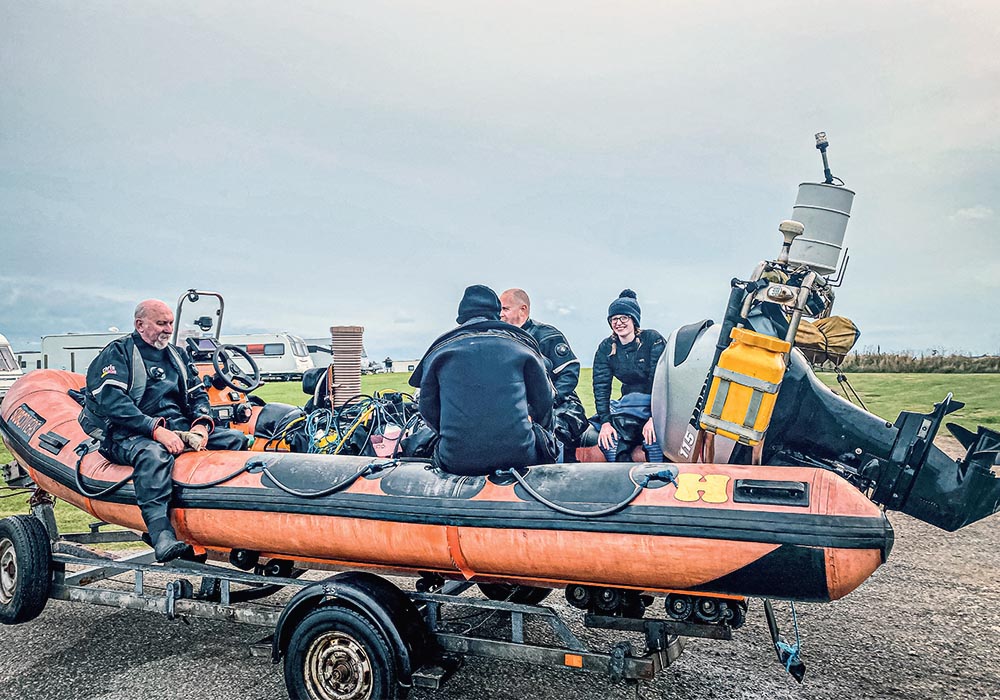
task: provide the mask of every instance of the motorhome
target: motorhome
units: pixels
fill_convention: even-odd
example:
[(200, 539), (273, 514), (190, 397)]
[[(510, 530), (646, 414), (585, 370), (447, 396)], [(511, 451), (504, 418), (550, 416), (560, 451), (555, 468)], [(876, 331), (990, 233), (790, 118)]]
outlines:
[(314, 367), (307, 345), (300, 337), (283, 332), (236, 335), (224, 335), (219, 338), (221, 343), (234, 345), (244, 350), (252, 357), (259, 368), (263, 379), (268, 380), (300, 380), (304, 371)]
[(0, 398), (2, 398), (10, 387), (18, 378), (22, 376), (22, 371), (5, 336), (0, 335)]

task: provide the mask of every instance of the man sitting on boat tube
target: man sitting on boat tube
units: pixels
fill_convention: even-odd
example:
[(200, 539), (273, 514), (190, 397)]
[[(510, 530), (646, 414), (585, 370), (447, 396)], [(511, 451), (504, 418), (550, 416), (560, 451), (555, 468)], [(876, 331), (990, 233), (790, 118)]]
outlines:
[(467, 287), (459, 305), (456, 328), (435, 340), (412, 374), (409, 384), (420, 389), (419, 409), (424, 421), (438, 436), (433, 455), (435, 465), (448, 472), (464, 475), (486, 475), (497, 469), (522, 467), (534, 464), (552, 463), (558, 455), (558, 446), (551, 428), (555, 393), (536, 342), (527, 332), (500, 320), (501, 303), (495, 292), (482, 284)]
[[(136, 499), (152, 543), (157, 561), (163, 562), (191, 554), (190, 546), (177, 539), (167, 513), (172, 493), (172, 472), (175, 456), (184, 451), (186, 444), (194, 449), (239, 450), (246, 446), (244, 433), (230, 429), (214, 429), (208, 396), (186, 351), (170, 343), (174, 321), (173, 311), (161, 300), (147, 300), (139, 303), (134, 312), (134, 333), (110, 342), (88, 368), (84, 412), (94, 414), (108, 426), (101, 451), (115, 463), (132, 465)], [(186, 431), (187, 444), (179, 434)]]
[(564, 450), (563, 462), (575, 462), (575, 450), (579, 446), (581, 437), (589, 425), (586, 412), (576, 392), (580, 373), (580, 363), (562, 332), (553, 326), (536, 321), (530, 317), (531, 306), (529, 297), (523, 289), (513, 288), (507, 290), (500, 295), (501, 306), (500, 319), (520, 328), (530, 334), (537, 342), (556, 394), (553, 416), (554, 431)]

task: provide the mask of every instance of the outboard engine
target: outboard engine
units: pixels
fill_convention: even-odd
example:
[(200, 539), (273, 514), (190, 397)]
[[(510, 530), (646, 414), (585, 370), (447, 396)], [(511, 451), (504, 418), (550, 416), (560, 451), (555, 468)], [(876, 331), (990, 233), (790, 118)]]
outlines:
[[(655, 431), (666, 458), (676, 462), (708, 461), (723, 463), (811, 466), (835, 471), (884, 507), (902, 512), (951, 532), (1000, 510), (1000, 433), (981, 427), (974, 433), (949, 423), (949, 429), (968, 451), (963, 459), (953, 461), (932, 443), (946, 415), (964, 406), (949, 395), (928, 414), (903, 411), (892, 424), (843, 399), (818, 380), (800, 351), (791, 349), (764, 439), (727, 438), (706, 419), (709, 383), (734, 372), (717, 369), (720, 357), (729, 344), (731, 330), (738, 327), (793, 343), (801, 318), (828, 316), (833, 303), (833, 288), (841, 282), (826, 278), (833, 271), (842, 276), (848, 259), (838, 262), (853, 193), (829, 172), (825, 134), (817, 134), (817, 147), (823, 155), (825, 182), (801, 184), (793, 215), (809, 222), (785, 221), (779, 227), (785, 242), (777, 259), (760, 263), (749, 281), (732, 280), (730, 297), (722, 324), (704, 321), (673, 331), (658, 364), (653, 384), (652, 411)], [(707, 456), (703, 448), (707, 429), (712, 446)]]
[[(983, 427), (974, 433), (951, 423), (947, 427), (968, 451), (962, 460), (951, 459), (932, 443), (945, 416), (963, 406), (948, 396), (927, 414), (903, 411), (893, 424), (843, 399), (820, 381), (800, 352), (792, 350), (788, 369), (777, 397), (769, 431), (764, 442), (761, 463), (770, 465), (811, 466), (833, 470), (870, 495), (873, 501), (951, 532), (1000, 510), (1000, 433)], [(719, 333), (719, 325), (697, 324), (672, 332), (657, 368), (653, 390), (653, 423), (665, 456), (673, 462), (692, 461), (690, 430), (691, 409), (706, 377)], [(750, 448), (717, 435), (714, 461), (722, 463), (750, 463)]]

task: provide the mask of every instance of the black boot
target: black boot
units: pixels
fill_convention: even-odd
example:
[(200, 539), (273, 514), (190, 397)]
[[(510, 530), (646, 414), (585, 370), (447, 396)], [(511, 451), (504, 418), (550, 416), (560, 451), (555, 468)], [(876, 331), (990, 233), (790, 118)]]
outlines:
[(176, 539), (175, 534), (170, 530), (163, 530), (158, 535), (154, 544), (154, 550), (156, 561), (163, 563), (181, 557), (189, 557), (193, 554), (190, 545)]

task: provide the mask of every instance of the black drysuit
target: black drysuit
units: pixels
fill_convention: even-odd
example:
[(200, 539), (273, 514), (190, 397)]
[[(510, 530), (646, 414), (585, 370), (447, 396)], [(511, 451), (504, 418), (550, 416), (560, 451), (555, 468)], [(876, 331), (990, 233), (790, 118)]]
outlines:
[(643, 444), (641, 428), (644, 421), (636, 421), (628, 416), (612, 414), (610, 403), (613, 377), (622, 382), (622, 397), (631, 394), (651, 394), (656, 365), (666, 346), (665, 338), (653, 329), (642, 329), (633, 341), (624, 345), (613, 335), (604, 339), (596, 352), (593, 367), (593, 389), (599, 423), (611, 423), (619, 434), (617, 450), (619, 460), (624, 459), (635, 446)]
[(435, 464), (447, 471), (465, 475), (488, 474), (497, 469), (552, 462), (557, 454), (551, 428), (554, 392), (534, 339), (522, 330), (504, 322), (475, 318), (435, 340), (409, 379), (411, 385), (420, 388), (419, 409), (424, 421), (440, 437), (434, 449)]
[[(90, 365), (87, 375), (86, 406), (109, 423), (103, 449), (112, 462), (132, 465), (136, 499), (154, 542), (158, 531), (169, 527), (168, 507), (172, 493), (172, 472), (174, 458), (163, 445), (151, 438), (158, 426), (174, 430), (189, 430), (194, 424), (205, 424), (209, 431), (208, 449), (243, 449), (246, 437), (238, 431), (229, 429), (215, 430), (207, 394), (187, 353), (174, 345), (160, 350), (142, 340), (137, 332), (108, 344)], [(137, 397), (134, 385), (145, 381), (145, 386)]]
[(552, 325), (536, 322), (530, 318), (520, 327), (535, 339), (542, 355), (545, 359), (550, 379), (556, 392), (554, 411), (554, 428), (557, 436), (566, 449), (565, 461), (575, 461), (572, 453), (588, 426), (586, 412), (576, 392), (580, 373), (580, 363), (562, 332)]

